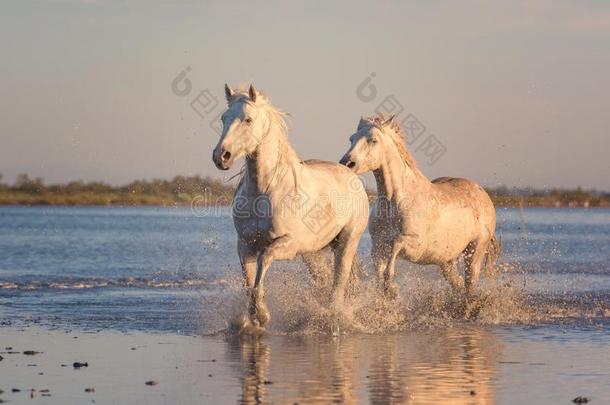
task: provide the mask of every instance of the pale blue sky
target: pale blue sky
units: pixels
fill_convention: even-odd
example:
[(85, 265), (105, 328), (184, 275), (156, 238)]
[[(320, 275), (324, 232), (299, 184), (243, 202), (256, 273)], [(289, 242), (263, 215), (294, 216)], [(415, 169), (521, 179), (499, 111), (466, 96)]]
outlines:
[[(431, 167), (421, 151), (413, 153), (429, 178), (445, 175), (468, 177), (487, 185), (579, 186), (610, 190), (610, 74), (610, 4), (601, 1), (577, 2), (548, 1), (524, 2), (353, 2), (197, 1), (3, 0), (0, 8), (0, 172), (11, 182), (17, 173), (26, 172), (53, 181), (98, 179), (120, 184), (136, 178), (171, 177), (177, 174), (225, 175), (214, 168), (210, 155), (218, 137), (209, 126), (210, 114), (202, 120), (189, 105), (201, 90), (209, 89), (221, 99), (224, 82), (234, 85), (254, 81), (280, 108), (292, 114), (290, 140), (303, 158), (340, 159), (361, 115), (371, 114), (384, 97), (392, 94), (427, 127), (445, 146), (448, 151)], [(171, 92), (171, 81), (188, 66), (193, 90), (182, 98)], [(356, 88), (373, 71), (378, 97), (367, 104), (356, 97)]]

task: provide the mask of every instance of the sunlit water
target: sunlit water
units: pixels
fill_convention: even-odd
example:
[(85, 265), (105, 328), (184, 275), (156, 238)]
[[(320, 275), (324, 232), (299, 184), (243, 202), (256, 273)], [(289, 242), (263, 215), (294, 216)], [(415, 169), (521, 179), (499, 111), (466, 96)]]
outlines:
[(195, 212), (188, 208), (88, 208), (0, 207), (0, 317), (3, 324), (19, 327), (36, 324), (51, 329), (108, 330), (202, 336), (193, 350), (217, 350), (223, 352), (221, 385), (212, 387), (202, 379), (195, 386), (213, 393), (225, 386), (227, 402), (318, 403), (340, 402), (413, 403), (526, 403), (558, 403), (584, 393), (599, 399), (610, 394), (610, 336), (610, 210), (526, 209), (523, 215), (512, 209), (497, 210), (504, 251), (498, 278), (483, 278), (476, 316), (466, 321), (459, 313), (460, 298), (452, 295), (436, 269), (399, 262), (397, 269), (401, 300), (391, 303), (380, 300), (372, 279), (368, 253), (371, 241), (366, 234), (360, 245), (362, 268), (361, 281), (339, 326), (339, 337), (331, 337), (324, 291), (314, 292), (308, 274), (300, 263), (275, 263), (268, 274), (267, 300), (273, 317), (269, 335), (262, 339), (229, 337), (219, 333), (244, 311), (241, 272), (235, 249), (235, 232), (227, 209)]

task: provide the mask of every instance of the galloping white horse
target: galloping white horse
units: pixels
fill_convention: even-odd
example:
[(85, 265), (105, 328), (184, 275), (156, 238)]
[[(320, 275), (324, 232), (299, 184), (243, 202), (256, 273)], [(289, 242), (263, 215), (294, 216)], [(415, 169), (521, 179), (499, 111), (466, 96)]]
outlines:
[[(409, 261), (419, 264), (434, 264), (440, 266), (442, 273), (454, 289), (461, 290), (465, 284), (467, 295), (472, 294), (478, 280), (481, 267), (486, 256), (486, 267), (492, 268), (500, 253), (500, 247), (495, 237), (496, 215), (493, 203), (481, 186), (469, 180), (458, 178), (442, 177), (431, 182), (419, 171), (413, 158), (407, 150), (400, 128), (393, 116), (386, 120), (382, 115), (372, 118), (361, 118), (355, 134), (350, 137), (351, 146), (340, 162), (358, 174), (373, 171), (377, 186), (378, 198), (371, 210), (369, 229), (372, 240), (372, 259), (377, 270), (380, 282), (388, 296), (396, 297), (397, 289), (394, 279), (395, 262), (400, 253)], [(463, 252), (466, 265), (464, 282), (457, 272), (457, 259)]]
[(213, 154), (213, 160), (218, 169), (228, 170), (236, 159), (245, 156), (245, 169), (235, 195), (233, 206), (233, 218), (238, 237), (238, 252), (250, 297), (249, 310), (250, 319), (255, 326), (265, 326), (271, 317), (264, 303), (264, 277), (273, 260), (289, 260), (300, 254), (306, 257), (309, 252), (317, 252), (330, 245), (335, 255), (335, 273), (332, 296), (332, 306), (340, 309), (345, 297), (345, 289), (357, 251), (357, 245), (368, 221), (368, 199), (360, 179), (348, 169), (337, 163), (316, 160), (301, 161), (287, 139), (284, 115), (270, 104), (269, 100), (252, 86), (247, 90), (233, 90), (225, 85), (228, 108), (222, 116), (223, 132)]

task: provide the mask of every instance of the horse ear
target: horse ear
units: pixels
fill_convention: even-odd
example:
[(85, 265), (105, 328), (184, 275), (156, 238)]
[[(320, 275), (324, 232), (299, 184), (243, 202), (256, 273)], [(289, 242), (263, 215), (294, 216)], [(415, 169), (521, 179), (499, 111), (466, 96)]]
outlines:
[(234, 92), (225, 82), (225, 94), (227, 102), (230, 102), (231, 98), (234, 96)]
[(359, 129), (368, 122), (367, 121), (362, 115), (358, 124), (357, 129)]
[(249, 96), (252, 102), (256, 102), (257, 94), (257, 92), (253, 85), (251, 84), (249, 88)]
[(384, 125), (389, 125), (393, 123), (395, 118), (395, 114), (391, 115), (384, 123)]

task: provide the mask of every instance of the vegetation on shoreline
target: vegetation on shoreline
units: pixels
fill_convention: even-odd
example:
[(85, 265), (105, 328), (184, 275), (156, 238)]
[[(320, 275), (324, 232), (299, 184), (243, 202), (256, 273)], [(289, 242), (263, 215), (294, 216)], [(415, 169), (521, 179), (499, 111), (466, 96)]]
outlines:
[[(197, 176), (177, 176), (170, 180), (155, 179), (151, 180), (137, 180), (122, 186), (114, 186), (101, 182), (72, 181), (67, 183), (46, 185), (42, 178), (34, 178), (24, 174), (18, 176), (13, 185), (3, 183), (0, 174), (0, 205), (111, 205), (122, 206), (161, 205), (165, 206), (182, 205), (229, 204), (233, 196), (234, 187), (214, 178)], [(610, 192), (587, 191), (580, 189), (555, 189), (545, 190), (501, 187), (487, 190), (497, 207), (610, 207)], [(374, 192), (371, 196), (374, 200)]]
[(122, 186), (114, 186), (101, 182), (94, 182), (72, 181), (68, 183), (45, 185), (43, 179), (29, 177), (26, 173), (18, 176), (14, 184), (10, 185), (2, 183), (0, 178), (0, 205), (110, 205), (127, 206), (150, 205), (190, 205), (194, 200), (199, 204), (229, 203), (232, 199), (234, 188), (217, 179), (197, 176), (177, 176), (170, 180), (155, 179), (151, 180), (137, 180)]

